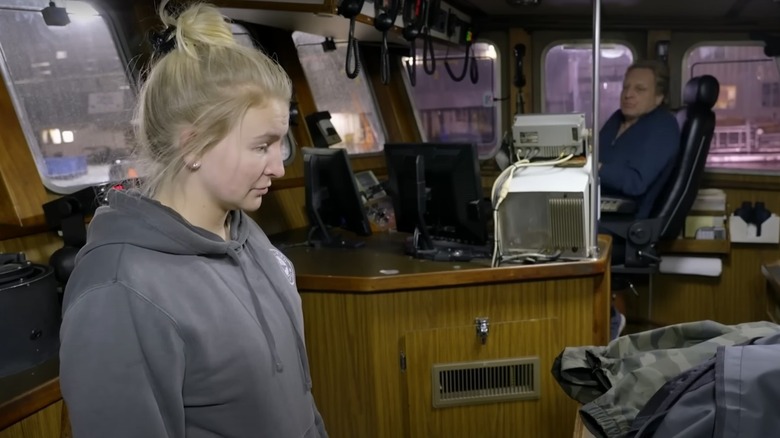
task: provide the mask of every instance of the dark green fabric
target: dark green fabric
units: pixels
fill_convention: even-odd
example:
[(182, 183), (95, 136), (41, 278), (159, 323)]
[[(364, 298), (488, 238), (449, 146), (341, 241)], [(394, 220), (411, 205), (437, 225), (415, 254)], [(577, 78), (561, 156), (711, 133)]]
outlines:
[(702, 363), (712, 357), (719, 346), (729, 346), (746, 342), (752, 339), (780, 333), (780, 326), (767, 322), (756, 322), (729, 326), (710, 321), (702, 321), (674, 325), (621, 337), (604, 346), (568, 347), (555, 360), (552, 372), (562, 389), (571, 397), (584, 405), (580, 410), (583, 421), (588, 429), (597, 437), (622, 437), (629, 429), (634, 418), (645, 404), (665, 383), (679, 374)]

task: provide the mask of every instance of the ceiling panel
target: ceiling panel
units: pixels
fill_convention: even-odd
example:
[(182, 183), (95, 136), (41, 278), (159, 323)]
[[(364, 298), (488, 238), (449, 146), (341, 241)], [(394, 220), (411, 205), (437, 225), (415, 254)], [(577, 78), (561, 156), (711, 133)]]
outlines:
[[(666, 17), (675, 20), (686, 18), (697, 19), (726, 18), (737, 18), (729, 15), (732, 7), (745, 3), (738, 18), (764, 20), (772, 16), (780, 18), (780, 3), (770, 0), (602, 0), (602, 15), (606, 17), (621, 17), (625, 16), (636, 17), (648, 16), (654, 19)], [(524, 7), (512, 6), (508, 4), (506, 0), (465, 0), (489, 16), (505, 16), (509, 15), (526, 16), (533, 16), (538, 15), (553, 16), (592, 15), (592, 2), (588, 0), (542, 0), (538, 6)]]
[(764, 0), (752, 0), (746, 4), (741, 12), (740, 16), (754, 18), (774, 18), (778, 24), (777, 27), (780, 31), (780, 1)]

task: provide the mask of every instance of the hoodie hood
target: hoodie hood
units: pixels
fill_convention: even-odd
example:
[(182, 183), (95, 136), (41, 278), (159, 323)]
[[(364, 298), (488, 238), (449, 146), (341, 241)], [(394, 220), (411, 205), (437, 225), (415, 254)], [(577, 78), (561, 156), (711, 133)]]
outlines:
[[(93, 250), (109, 245), (130, 245), (161, 253), (194, 256), (227, 256), (240, 268), (245, 284), (249, 289), (254, 315), (269, 345), (273, 367), (278, 373), (285, 369), (278, 352), (274, 335), (263, 314), (259, 293), (253, 286), (254, 282), (250, 278), (250, 270), (266, 275), (275, 294), (281, 302), (295, 330), (301, 371), (306, 391), (311, 389), (311, 381), (303, 334), (302, 320), (296, 316), (296, 309), (283, 288), (294, 287), (292, 293), (298, 294), (292, 283), (286, 282), (277, 262), (281, 253), (273, 248), (265, 235), (253, 221), (241, 211), (234, 211), (229, 214), (231, 239), (227, 241), (212, 233), (192, 225), (174, 210), (135, 191), (121, 191), (113, 190), (108, 193), (108, 205), (98, 208), (88, 228), (87, 244), (78, 252), (76, 265)], [(267, 248), (249, 248), (247, 244), (254, 228), (259, 239), (254, 246), (264, 246)], [(272, 263), (262, 264), (257, 259), (265, 260), (269, 257), (257, 253), (265, 249), (276, 259)]]
[(233, 212), (230, 216), (231, 241), (225, 241), (214, 234), (192, 225), (174, 210), (135, 191), (123, 191), (111, 190), (108, 194), (109, 205), (98, 208), (89, 226), (87, 243), (79, 252), (76, 262), (93, 250), (104, 245), (119, 244), (128, 244), (167, 254), (188, 255), (228, 255), (231, 247), (241, 246), (246, 243), (250, 230), (245, 216), (240, 212)]

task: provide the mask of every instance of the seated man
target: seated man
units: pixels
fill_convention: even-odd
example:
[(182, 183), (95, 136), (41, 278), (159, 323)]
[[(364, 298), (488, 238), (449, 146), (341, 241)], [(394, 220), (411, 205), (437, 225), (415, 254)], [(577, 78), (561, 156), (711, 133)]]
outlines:
[[(656, 61), (638, 61), (627, 69), (621, 94), (620, 108), (604, 124), (599, 134), (599, 174), (602, 195), (628, 197), (636, 201), (638, 208), (633, 219), (643, 219), (649, 216), (653, 206), (670, 174), (679, 149), (680, 131), (676, 118), (662, 105), (668, 88), (668, 76), (664, 65)], [(625, 317), (612, 307), (611, 339), (617, 338), (625, 325)], [(625, 241), (616, 238), (614, 245), (615, 250), (613, 259), (618, 259)]]

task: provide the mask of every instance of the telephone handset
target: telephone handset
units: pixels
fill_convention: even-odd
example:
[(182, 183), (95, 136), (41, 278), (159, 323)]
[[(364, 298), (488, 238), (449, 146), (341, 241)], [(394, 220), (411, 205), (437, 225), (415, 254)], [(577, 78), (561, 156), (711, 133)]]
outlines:
[(374, 27), (381, 32), (385, 32), (392, 28), (395, 23), (400, 7), (401, 0), (377, 0), (375, 7)]
[(374, 27), (382, 33), (381, 60), (381, 79), (383, 84), (388, 84), (390, 77), (389, 54), (387, 43), (387, 33), (393, 26), (397, 17), (400, 7), (401, 0), (377, 0), (375, 7), (375, 12)]
[(348, 19), (352, 19), (358, 15), (361, 11), (364, 4), (364, 0), (341, 0), (338, 5), (337, 9), (337, 13), (342, 16)]
[(426, 10), (428, 2), (427, 0), (408, 0), (404, 2), (402, 15), (404, 27), (403, 32), (403, 37), (408, 41), (413, 42), (419, 35), (422, 29), (426, 15)]
[(404, 3), (402, 16), (403, 20), (404, 28), (402, 33), (404, 38), (410, 43), (410, 54), (411, 62), (406, 61), (406, 67), (411, 85), (416, 87), (416, 51), (415, 40), (420, 34), (426, 19), (428, 0), (406, 0)]
[[(354, 36), (355, 20), (356, 16), (360, 13), (363, 7), (365, 0), (341, 0), (338, 5), (337, 9), (337, 13), (350, 21), (349, 33), (347, 45), (347, 52), (345, 64), (345, 70), (347, 75), (350, 79), (354, 79), (358, 76), (360, 69), (360, 65), (358, 49), (358, 43)], [(355, 60), (353, 68), (349, 67)]]

